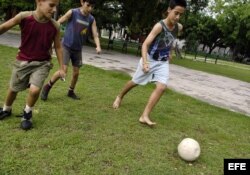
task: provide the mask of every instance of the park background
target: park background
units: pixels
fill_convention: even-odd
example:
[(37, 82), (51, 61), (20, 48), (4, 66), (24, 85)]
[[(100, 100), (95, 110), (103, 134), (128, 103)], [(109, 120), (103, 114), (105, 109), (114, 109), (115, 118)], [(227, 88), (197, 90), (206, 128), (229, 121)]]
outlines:
[[(249, 12), (250, 6), (249, 0), (210, 0), (187, 0), (188, 5), (186, 13), (180, 22), (184, 25), (184, 30), (180, 38), (185, 40), (185, 52), (194, 54), (196, 58), (201, 58), (206, 61), (206, 57), (210, 57), (216, 59), (221, 59), (246, 63), (250, 64), (250, 11)], [(138, 1), (130, 0), (97, 0), (93, 14), (95, 16), (100, 34), (107, 31), (110, 38), (114, 32), (115, 34), (115, 38), (124, 39), (126, 33), (131, 39), (139, 41), (139, 37), (147, 35), (154, 24), (164, 16), (168, 6), (168, 0), (151, 0), (153, 1), (143, 0)], [(35, 6), (35, 0), (22, 0), (14, 3), (10, 0), (0, 0), (0, 18), (3, 20), (8, 20), (20, 11), (23, 10), (32, 10)], [(66, 12), (68, 9), (80, 6), (79, 0), (64, 0), (60, 2), (54, 17), (56, 19)]]
[[(138, 117), (141, 112), (150, 93), (153, 89), (153, 85), (139, 88), (131, 93), (123, 104), (122, 108), (116, 111), (112, 110), (112, 102), (118, 90), (130, 77), (120, 72), (106, 71), (86, 65), (80, 76), (78, 89), (83, 100), (73, 103), (62, 94), (67, 88), (67, 83), (61, 83), (56, 86), (49, 101), (45, 103), (39, 101), (35, 109), (34, 124), (35, 128), (28, 132), (20, 131), (19, 126), (20, 119), (13, 117), (22, 111), (26, 93), (20, 93), (14, 107), (13, 116), (5, 121), (1, 121), (0, 174), (101, 174), (194, 174), (204, 175), (209, 174), (223, 174), (223, 158), (250, 158), (250, 140), (250, 120), (247, 116), (210, 105), (170, 90), (163, 97), (154, 111), (153, 116), (158, 124), (156, 128), (149, 128), (138, 123)], [(234, 18), (228, 22), (243, 23), (243, 28), (226, 26), (236, 31), (231, 30), (228, 34), (233, 34), (231, 44), (240, 48), (237, 52), (228, 56), (222, 55), (221, 59), (238, 62), (237, 55), (247, 58), (247, 49), (242, 49), (249, 43), (248, 30), (249, 13), (245, 8), (250, 6), (246, 1), (232, 1), (228, 4), (223, 4), (224, 1), (216, 1), (223, 12), (238, 9), (231, 14)], [(104, 15), (98, 14), (101, 9), (109, 14), (117, 14), (117, 20), (121, 18), (120, 10), (114, 11), (127, 3), (127, 10), (131, 10), (131, 19), (135, 17), (134, 22), (143, 18), (139, 18), (136, 13), (146, 13), (144, 17), (148, 16), (147, 6), (159, 8), (166, 6), (167, 1), (142, 1), (138, 2), (130, 1), (104, 1), (108, 4), (105, 10), (105, 5), (97, 4), (94, 15), (103, 19)], [(195, 43), (201, 37), (195, 27), (202, 26), (199, 15), (218, 20), (215, 16), (206, 15), (210, 12), (205, 8), (208, 1), (191, 1), (186, 19), (192, 19), (197, 26), (182, 20), (186, 29), (181, 37), (183, 39), (191, 38)], [(186, 137), (193, 137), (199, 141), (202, 151), (201, 156), (197, 161), (189, 163), (181, 160), (178, 156), (176, 148), (179, 142)], [(1, 56), (0, 63), (8, 69), (0, 69), (1, 81), (0, 86), (1, 94), (5, 94), (5, 89), (7, 89), (13, 61), (16, 55), (17, 49), (0, 45)], [(21, 10), (22, 4), (25, 9), (33, 9), (34, 1), (21, 1), (15, 4), (5, 1), (1, 1), (3, 20), (7, 12), (3, 8), (7, 4), (12, 9)], [(224, 65), (211, 66), (211, 64), (204, 63), (206, 52), (198, 52), (203, 60), (199, 67), (205, 70), (208, 65), (214, 69), (225, 69)], [(64, 1), (60, 5), (62, 11), (78, 5), (78, 1)], [(237, 69), (235, 78), (243, 76), (248, 83), (249, 70), (244, 66), (246, 71), (242, 72)], [(198, 65), (190, 60), (183, 59), (177, 59), (178, 64)], [(216, 28), (210, 26), (203, 29), (205, 37)], [(149, 21), (148, 27), (161, 18), (161, 13)], [(190, 55), (195, 58), (196, 53), (189, 49)], [(0, 95), (0, 100), (2, 104), (6, 95)], [(239, 41), (235, 35), (245, 35)], [(232, 52), (235, 48), (228, 45)], [(104, 47), (108, 40), (103, 40)], [(230, 72), (234, 67), (230, 69), (223, 72)], [(112, 22), (104, 24), (118, 24)], [(127, 22), (128, 29), (132, 31)], [(188, 35), (192, 32), (194, 37)], [(98, 2), (105, 4), (103, 0)], [(100, 19), (96, 22), (102, 23)], [(103, 24), (98, 29), (102, 29)]]

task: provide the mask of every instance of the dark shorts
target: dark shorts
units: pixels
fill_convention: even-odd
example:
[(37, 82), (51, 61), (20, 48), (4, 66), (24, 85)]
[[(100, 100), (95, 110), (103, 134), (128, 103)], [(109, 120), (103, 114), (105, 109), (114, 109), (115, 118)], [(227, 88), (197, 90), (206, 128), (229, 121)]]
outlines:
[(70, 61), (72, 62), (72, 66), (77, 67), (81, 67), (82, 65), (82, 51), (79, 51), (73, 50), (63, 45), (63, 63), (64, 65), (68, 65)]

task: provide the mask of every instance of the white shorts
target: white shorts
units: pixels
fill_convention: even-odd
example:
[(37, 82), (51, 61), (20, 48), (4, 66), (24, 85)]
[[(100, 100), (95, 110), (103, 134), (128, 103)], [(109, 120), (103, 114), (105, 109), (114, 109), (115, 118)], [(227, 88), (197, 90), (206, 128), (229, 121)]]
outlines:
[(154, 60), (148, 55), (149, 68), (149, 72), (145, 73), (143, 72), (143, 68), (142, 61), (143, 63), (142, 57), (140, 60), (135, 73), (133, 76), (132, 80), (135, 84), (144, 85), (150, 82), (159, 82), (163, 84), (167, 85), (169, 78), (169, 61), (158, 61)]

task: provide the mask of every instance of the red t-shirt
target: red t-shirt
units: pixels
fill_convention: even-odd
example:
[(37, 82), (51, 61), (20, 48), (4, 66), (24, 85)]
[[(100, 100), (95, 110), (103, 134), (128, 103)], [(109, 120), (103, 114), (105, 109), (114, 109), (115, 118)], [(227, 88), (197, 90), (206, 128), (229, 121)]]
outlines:
[(21, 43), (17, 57), (18, 60), (27, 61), (41, 61), (50, 60), (51, 58), (51, 53), (50, 53), (52, 46), (52, 44), (54, 40), (57, 33), (58, 27), (56, 22), (52, 19), (47, 22), (43, 23), (37, 21), (34, 17), (32, 12), (21, 12), (21, 21), (20, 25), (21, 33)]

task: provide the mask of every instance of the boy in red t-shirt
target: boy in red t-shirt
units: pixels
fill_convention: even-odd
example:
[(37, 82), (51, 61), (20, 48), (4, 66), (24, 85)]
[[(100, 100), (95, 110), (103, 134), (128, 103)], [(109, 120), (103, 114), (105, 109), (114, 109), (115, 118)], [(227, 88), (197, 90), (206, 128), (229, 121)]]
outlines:
[(56, 6), (59, 4), (59, 0), (36, 0), (36, 11), (31, 11), (21, 12), (11, 19), (1, 25), (0, 26), (0, 34), (2, 34), (16, 25), (19, 25), (21, 30), (21, 44), (14, 65), (7, 95), (3, 108), (0, 108), (0, 120), (1, 120), (11, 115), (12, 111), (12, 105), (18, 93), (19, 92), (29, 88), (28, 97), (27, 95), (26, 105), (23, 111), (21, 123), (21, 128), (28, 131), (32, 126), (32, 110), (39, 96), (42, 87), (45, 80), (49, 74), (50, 69), (52, 68), (50, 51), (53, 43), (54, 45), (59, 65), (60, 65), (60, 74), (63, 78), (65, 75), (62, 65), (62, 47), (60, 41), (59, 23), (52, 19), (53, 14), (56, 10)]

